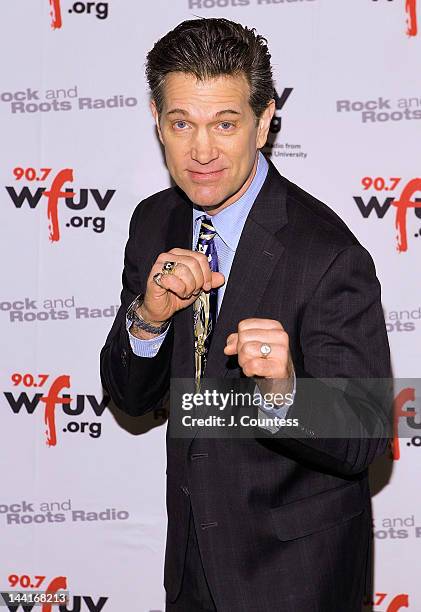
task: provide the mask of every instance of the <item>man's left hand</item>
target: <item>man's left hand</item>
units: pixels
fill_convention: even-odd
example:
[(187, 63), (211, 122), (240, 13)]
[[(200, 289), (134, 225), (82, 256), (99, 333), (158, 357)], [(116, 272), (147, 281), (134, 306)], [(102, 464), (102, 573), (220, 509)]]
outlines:
[[(226, 355), (238, 355), (238, 363), (247, 377), (255, 377), (261, 393), (280, 393), (284, 395), (293, 390), (293, 376), (294, 368), (289, 348), (289, 338), (281, 323), (273, 319), (249, 318), (239, 322), (237, 332), (229, 334), (227, 338), (227, 343), (224, 349)], [(263, 358), (260, 348), (262, 344), (270, 344), (271, 350), (267, 357)]]

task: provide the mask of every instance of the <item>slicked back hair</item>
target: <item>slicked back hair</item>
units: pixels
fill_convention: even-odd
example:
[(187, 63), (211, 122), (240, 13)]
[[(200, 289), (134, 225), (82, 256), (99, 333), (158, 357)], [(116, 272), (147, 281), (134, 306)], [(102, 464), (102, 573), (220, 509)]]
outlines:
[(255, 28), (250, 28), (224, 18), (204, 18), (184, 21), (156, 42), (151, 51), (147, 54), (146, 75), (151, 94), (160, 116), (163, 110), (165, 77), (168, 73), (177, 72), (194, 75), (198, 80), (202, 81), (224, 75), (235, 76), (243, 74), (250, 87), (249, 103), (257, 120), (274, 96), (274, 86), (270, 61), (271, 57), (264, 37), (255, 33)]

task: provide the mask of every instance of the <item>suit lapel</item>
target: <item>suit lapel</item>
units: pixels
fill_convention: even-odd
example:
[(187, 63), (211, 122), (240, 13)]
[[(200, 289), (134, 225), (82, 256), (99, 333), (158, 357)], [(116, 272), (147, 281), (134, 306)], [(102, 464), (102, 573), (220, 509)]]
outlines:
[(275, 167), (270, 163), (268, 175), (251, 209), (243, 229), (235, 254), (209, 351), (205, 375), (208, 379), (228, 376), (234, 367), (238, 367), (238, 360), (226, 356), (223, 352), (227, 336), (237, 331), (238, 323), (243, 319), (255, 317), (266, 288), (279, 263), (284, 247), (276, 236), (276, 232), (287, 223), (286, 204), (286, 189)]

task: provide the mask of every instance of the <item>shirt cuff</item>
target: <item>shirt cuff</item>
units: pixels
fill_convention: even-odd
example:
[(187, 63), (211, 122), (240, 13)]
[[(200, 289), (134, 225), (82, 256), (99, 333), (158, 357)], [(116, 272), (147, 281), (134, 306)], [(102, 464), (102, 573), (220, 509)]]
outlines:
[(129, 330), (131, 326), (132, 322), (126, 317), (126, 327), (130, 342), (131, 348), (134, 354), (140, 357), (146, 357), (151, 358), (155, 356), (158, 352), (161, 345), (164, 340), (169, 328), (171, 323), (164, 332), (157, 336), (149, 339), (142, 339), (138, 338), (132, 334)]
[[(259, 396), (260, 402), (258, 409), (258, 417), (267, 424), (265, 425), (261, 425), (262, 428), (268, 430), (272, 433), (276, 433), (282, 426), (282, 424), (276, 424), (275, 417), (282, 419), (286, 419), (288, 411), (294, 401), (296, 392), (296, 381), (295, 370), (293, 373), (293, 390), (291, 393), (293, 399), (289, 399), (287, 404), (276, 407), (270, 403), (264, 401), (257, 384), (255, 387), (254, 394)], [(272, 418), (274, 422), (270, 422)]]

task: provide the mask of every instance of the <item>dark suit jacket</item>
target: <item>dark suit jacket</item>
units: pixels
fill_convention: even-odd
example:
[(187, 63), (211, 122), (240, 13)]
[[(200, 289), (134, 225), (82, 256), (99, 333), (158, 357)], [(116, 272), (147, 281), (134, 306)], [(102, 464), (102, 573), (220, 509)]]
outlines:
[[(387, 448), (387, 439), (381, 435), (374, 439), (318, 439), (311, 425), (312, 407), (296, 401), (288, 416), (298, 409), (304, 438), (266, 434), (249, 439), (177, 439), (167, 435), (167, 499), (168, 525), (164, 583), (169, 600), (175, 599), (181, 585), (190, 508), (194, 514), (205, 570), (218, 611), (225, 612), (360, 612), (364, 588), (370, 588), (371, 528), (371, 504), (367, 473), (368, 465)], [(228, 333), (235, 332), (240, 320), (251, 317), (273, 318), (281, 322), (289, 335), (291, 351), (296, 370), (298, 395), (301, 377), (359, 377), (378, 378), (390, 376), (389, 350), (380, 296), (380, 287), (371, 257), (334, 211), (281, 176), (270, 161), (268, 176), (248, 216), (237, 249), (210, 348), (206, 372), (208, 378), (244, 376), (237, 362), (222, 353)], [(192, 223), (191, 205), (177, 188), (169, 188), (142, 201), (133, 213), (125, 256), (121, 306), (101, 353), (101, 373), (103, 384), (118, 407), (131, 415), (141, 415), (157, 406), (169, 389), (170, 378), (194, 377), (193, 307), (176, 312), (166, 337), (155, 358), (138, 357), (132, 353), (125, 325), (126, 309), (134, 297), (145, 290), (149, 272), (158, 254), (176, 247), (191, 249)]]

